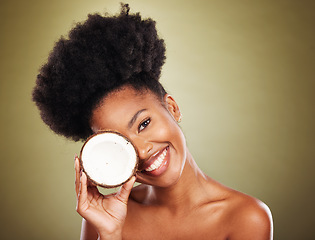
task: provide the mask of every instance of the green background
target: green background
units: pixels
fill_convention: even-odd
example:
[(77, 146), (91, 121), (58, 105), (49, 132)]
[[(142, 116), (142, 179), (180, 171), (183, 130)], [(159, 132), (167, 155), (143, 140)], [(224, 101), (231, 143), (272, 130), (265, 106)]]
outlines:
[[(315, 240), (315, 216), (314, 146), (315, 86), (315, 6), (314, 1), (299, 0), (265, 1), (226, 0), (194, 1), (139, 1), (129, 1), (132, 12), (141, 12), (143, 16), (155, 19), (161, 37), (165, 38), (167, 46), (167, 61), (163, 70), (161, 81), (178, 102), (183, 114), (182, 127), (187, 139), (188, 145), (198, 164), (205, 173), (226, 185), (261, 199), (270, 207), (274, 217), (275, 239), (292, 240)], [(31, 101), (31, 93), (39, 68), (46, 60), (49, 52), (60, 35), (65, 35), (75, 23), (86, 19), (87, 13), (100, 12), (116, 13), (119, 9), (119, 1), (93, 0), (42, 1), (36, 0), (1, 0), (0, 5), (0, 57), (0, 133), (1, 172), (0, 199), (1, 212), (0, 239), (79, 239), (81, 219), (75, 210), (74, 178), (73, 163), (74, 154), (79, 152), (82, 143), (74, 143), (56, 135), (42, 123), (37, 109)]]

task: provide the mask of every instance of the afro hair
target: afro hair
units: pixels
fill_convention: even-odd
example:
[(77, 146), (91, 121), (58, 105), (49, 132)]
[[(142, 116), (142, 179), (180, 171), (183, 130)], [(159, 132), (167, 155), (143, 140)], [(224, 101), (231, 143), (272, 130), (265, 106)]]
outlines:
[(67, 38), (62, 37), (58, 40), (49, 56), (46, 64), (42, 66), (36, 80), (36, 84), (33, 90), (33, 99), (40, 111), (42, 120), (56, 133), (76, 141), (85, 139), (92, 134), (89, 122), (93, 108), (109, 93), (125, 85), (129, 85), (138, 90), (150, 90), (159, 97), (163, 97), (166, 92), (159, 81), (162, 66), (165, 60), (165, 45), (163, 40), (158, 37), (154, 21), (150, 19), (142, 19), (139, 13), (129, 15), (129, 5), (123, 5), (120, 14), (114, 16), (95, 14), (90, 14), (85, 22), (77, 24), (69, 33)]

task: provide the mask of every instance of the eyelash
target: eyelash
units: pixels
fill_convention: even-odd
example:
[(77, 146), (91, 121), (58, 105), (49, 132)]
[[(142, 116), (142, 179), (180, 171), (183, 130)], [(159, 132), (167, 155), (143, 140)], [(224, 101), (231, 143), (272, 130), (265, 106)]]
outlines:
[(150, 124), (151, 120), (150, 118), (149, 118), (145, 120), (141, 123), (140, 124), (138, 127), (138, 132), (141, 132), (143, 130)]

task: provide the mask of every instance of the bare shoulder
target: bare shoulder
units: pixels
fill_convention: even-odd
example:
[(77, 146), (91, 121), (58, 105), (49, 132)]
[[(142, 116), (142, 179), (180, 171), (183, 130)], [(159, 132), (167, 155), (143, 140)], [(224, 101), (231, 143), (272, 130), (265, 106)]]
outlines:
[(267, 205), (261, 201), (257, 199), (242, 193), (235, 191), (231, 196), (229, 209), (230, 217), (229, 221), (231, 228), (230, 238), (228, 239), (235, 240), (240, 239), (244, 240), (248, 239), (265, 240), (271, 240), (273, 237), (273, 228), (272, 217), (271, 212)]

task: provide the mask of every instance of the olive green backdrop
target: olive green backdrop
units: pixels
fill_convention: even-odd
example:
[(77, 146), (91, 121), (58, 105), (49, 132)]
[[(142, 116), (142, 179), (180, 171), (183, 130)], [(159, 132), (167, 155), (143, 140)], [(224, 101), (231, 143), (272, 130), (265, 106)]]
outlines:
[[(314, 227), (315, 223), (314, 139), (315, 135), (314, 117), (315, 63), (315, 1), (296, 0), (268, 1), (233, 0), (191, 1), (134, 1), (129, 1), (132, 12), (140, 11), (143, 16), (155, 18), (161, 36), (167, 41), (167, 60), (162, 75), (162, 82), (179, 103), (183, 114), (182, 128), (186, 135), (189, 147), (200, 167), (210, 176), (231, 187), (256, 197), (267, 203), (273, 213), (275, 228), (275, 239), (292, 240), (315, 239)], [(82, 143), (75, 143), (55, 135), (42, 123), (37, 109), (31, 101), (31, 92), (40, 65), (45, 62), (54, 42), (61, 34), (65, 35), (75, 22), (85, 20), (87, 13), (108, 11), (115, 14), (119, 9), (119, 1), (107, 0), (52, 0), (0, 0), (0, 55), (0, 129), (1, 179), (0, 190), (1, 221), (0, 239), (78, 239), (81, 220), (75, 210), (73, 159), (80, 149)]]

